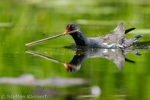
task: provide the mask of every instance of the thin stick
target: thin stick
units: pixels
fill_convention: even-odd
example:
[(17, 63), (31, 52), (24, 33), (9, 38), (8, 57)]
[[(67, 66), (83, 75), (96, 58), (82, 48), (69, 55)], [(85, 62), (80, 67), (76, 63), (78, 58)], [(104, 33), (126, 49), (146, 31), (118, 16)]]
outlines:
[(65, 62), (60, 61), (47, 56), (41, 54), (30, 50), (26, 50), (26, 53), (32, 54), (43, 58), (47, 59), (56, 63), (60, 63), (64, 64)]
[(29, 43), (25, 44), (28, 48), (29, 47), (42, 42), (55, 38), (62, 36), (64, 34), (60, 34), (55, 36), (54, 36), (40, 40)]
[(61, 36), (69, 34), (75, 32), (79, 31), (80, 32), (79, 30), (73, 30), (75, 31), (68, 32), (65, 34), (61, 34), (54, 36), (50, 37), (40, 40), (29, 43), (25, 44), (25, 46), (29, 47), (42, 42), (56, 38)]

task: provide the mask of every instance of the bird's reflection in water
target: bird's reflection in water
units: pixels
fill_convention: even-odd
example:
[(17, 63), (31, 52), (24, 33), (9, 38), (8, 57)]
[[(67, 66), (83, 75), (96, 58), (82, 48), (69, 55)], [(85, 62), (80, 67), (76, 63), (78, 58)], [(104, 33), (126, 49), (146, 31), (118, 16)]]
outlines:
[(66, 63), (62, 61), (57, 60), (39, 53), (29, 50), (26, 50), (26, 52), (34, 55), (42, 57), (57, 63), (61, 63), (64, 64), (64, 65), (68, 72), (77, 72), (81, 67), (84, 62), (87, 58), (94, 58), (96, 57), (105, 58), (109, 60), (110, 60), (115, 63), (118, 68), (119, 70), (120, 68), (120, 70), (124, 68), (124, 64), (126, 60), (127, 61), (130, 62), (135, 63), (135, 62), (126, 58), (125, 57), (126, 54), (131, 53), (139, 56), (142, 54), (139, 54), (136, 50), (128, 49), (100, 49), (96, 48), (84, 49), (76, 48), (76, 53), (73, 58), (69, 63)]

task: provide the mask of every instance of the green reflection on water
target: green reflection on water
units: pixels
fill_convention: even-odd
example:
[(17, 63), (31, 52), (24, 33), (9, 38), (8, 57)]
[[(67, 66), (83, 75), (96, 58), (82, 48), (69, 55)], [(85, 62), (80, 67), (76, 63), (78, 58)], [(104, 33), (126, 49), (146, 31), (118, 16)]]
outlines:
[[(63, 100), (74, 97), (77, 99), (87, 99), (80, 96), (89, 95), (90, 88), (95, 85), (100, 87), (102, 92), (98, 98), (90, 98), (97, 100), (101, 99), (105, 100), (114, 99), (114, 100), (118, 99), (137, 100), (139, 99), (146, 100), (150, 99), (150, 91), (149, 64), (149, 59), (150, 55), (149, 50), (137, 50), (144, 56), (138, 57), (132, 54), (128, 54), (127, 57), (135, 61), (135, 64), (127, 62), (125, 62), (125, 66), (123, 70), (120, 71), (113, 62), (103, 58), (96, 58), (86, 59), (80, 70), (76, 73), (68, 73), (65, 68), (64, 65), (55, 63), (42, 58), (25, 53), (25, 49), (30, 49), (62, 61), (70, 62), (75, 53), (76, 52), (69, 49), (64, 48), (64, 46), (69, 46), (75, 43), (74, 42), (71, 36), (66, 36), (55, 39), (27, 48), (25, 46), (26, 43), (34, 41), (61, 33), (65, 32), (66, 25), (70, 23), (74, 23), (78, 24), (87, 37), (93, 37), (106, 34), (116, 27), (119, 22), (123, 21), (125, 24), (125, 28), (137, 27), (137, 32), (136, 30), (127, 35), (128, 39), (138, 34), (144, 35), (138, 42), (144, 42), (149, 41), (150, 14), (149, 9), (150, 1), (130, 0), (124, 0), (120, 1), (114, 0), (101, 1), (97, 0), (82, 0), (78, 1), (74, 0), (71, 1), (67, 0), (21, 0), (23, 1), (13, 0), (9, 1), (7, 0), (3, 0), (0, 4), (0, 49), (0, 77), (17, 77), (23, 74), (32, 74), (37, 79), (52, 78), (56, 77), (69, 78), (83, 78), (91, 80), (90, 84), (74, 86), (44, 86), (28, 86), (12, 85), (0, 84), (0, 95), (6, 94), (4, 95), (10, 94), (14, 95), (18, 94), (23, 96), (29, 94), (38, 94), (34, 91), (39, 89), (43, 91), (47, 91), (46, 93), (52, 94), (51, 91), (55, 91), (57, 93), (55, 95), (51, 95), (47, 98), (54, 99)], [(16, 98), (10, 98), (13, 100)], [(25, 98), (19, 98), (22, 100)]]

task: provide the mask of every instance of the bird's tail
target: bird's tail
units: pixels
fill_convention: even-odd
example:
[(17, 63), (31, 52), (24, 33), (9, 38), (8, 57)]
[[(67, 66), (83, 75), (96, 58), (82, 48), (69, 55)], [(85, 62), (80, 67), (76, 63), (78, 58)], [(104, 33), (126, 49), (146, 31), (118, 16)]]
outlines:
[(125, 30), (125, 34), (126, 34), (135, 29), (136, 28), (132, 28)]
[(142, 35), (138, 35), (132, 38), (133, 42), (136, 42), (140, 37), (141, 39)]
[(140, 38), (142, 37), (142, 35), (138, 35), (132, 38), (128, 39), (127, 38), (124, 42), (127, 47), (128, 47), (132, 45), (134, 43)]

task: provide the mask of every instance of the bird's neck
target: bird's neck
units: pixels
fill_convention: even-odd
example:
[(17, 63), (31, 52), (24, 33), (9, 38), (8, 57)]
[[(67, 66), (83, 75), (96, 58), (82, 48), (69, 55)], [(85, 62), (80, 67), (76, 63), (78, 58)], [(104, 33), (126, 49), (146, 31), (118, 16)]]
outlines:
[(88, 40), (87, 37), (82, 33), (84, 32), (75, 32), (71, 34), (70, 34), (73, 38), (75, 41), (76, 45), (84, 46), (88, 46), (89, 42), (88, 44)]
[(70, 63), (71, 64), (77, 66), (82, 65), (85, 60), (86, 60), (87, 56), (88, 55), (75, 55)]

